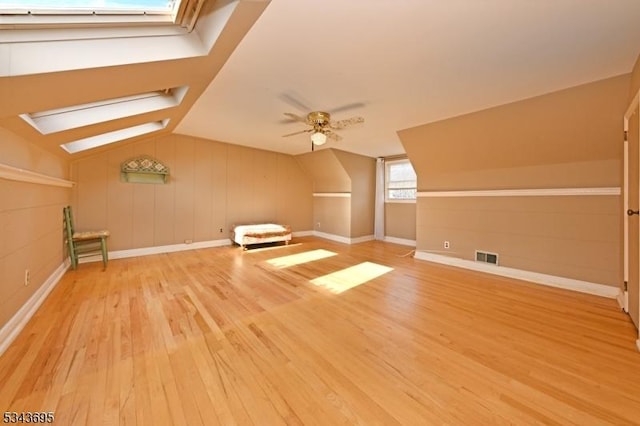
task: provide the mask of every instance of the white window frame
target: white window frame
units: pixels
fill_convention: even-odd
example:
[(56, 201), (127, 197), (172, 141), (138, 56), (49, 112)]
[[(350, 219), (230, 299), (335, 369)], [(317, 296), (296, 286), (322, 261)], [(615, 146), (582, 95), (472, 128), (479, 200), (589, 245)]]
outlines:
[[(416, 198), (406, 199), (399, 199), (389, 198), (389, 171), (391, 166), (395, 164), (404, 163), (410, 164), (413, 169), (411, 162), (407, 159), (403, 159), (400, 160), (385, 161), (385, 180), (384, 184), (385, 188), (385, 203), (416, 203)], [(416, 175), (416, 180), (414, 188), (403, 188), (406, 189), (415, 189), (417, 194), (417, 173)], [(415, 168), (414, 171), (415, 174)]]
[(6, 6), (0, 4), (0, 28), (19, 29), (39, 29), (98, 28), (121, 27), (125, 25), (149, 25), (153, 26), (170, 25), (187, 28), (188, 33), (192, 30), (201, 8), (205, 0), (175, 0), (169, 8), (143, 8), (137, 9), (133, 8), (81, 7), (54, 6), (50, 7)]

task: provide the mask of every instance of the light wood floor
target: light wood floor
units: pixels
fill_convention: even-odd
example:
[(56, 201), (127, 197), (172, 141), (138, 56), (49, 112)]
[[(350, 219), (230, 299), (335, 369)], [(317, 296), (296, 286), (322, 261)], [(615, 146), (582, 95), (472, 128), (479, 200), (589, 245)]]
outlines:
[[(432, 264), (405, 257), (406, 247), (376, 242), (348, 246), (308, 237), (291, 246), (243, 252), (235, 246), (111, 261), (105, 273), (97, 262), (67, 273), (20, 336), (0, 359), (0, 411), (55, 411), (56, 424), (65, 425), (261, 425), (302, 424), (306, 425), (545, 424), (567, 425), (640, 424), (640, 355), (635, 348), (636, 330), (612, 300), (533, 285)], [(393, 270), (342, 293), (330, 291), (376, 269), (370, 264), (319, 286), (310, 281), (364, 262), (387, 266)], [(267, 262), (272, 258), (323, 249), (337, 255), (288, 267), (277, 267)]]

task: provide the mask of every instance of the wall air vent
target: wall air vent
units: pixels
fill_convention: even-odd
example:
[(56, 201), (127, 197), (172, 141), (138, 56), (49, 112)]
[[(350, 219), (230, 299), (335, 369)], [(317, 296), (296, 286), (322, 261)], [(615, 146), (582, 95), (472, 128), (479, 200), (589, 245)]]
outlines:
[(477, 250), (475, 252), (475, 260), (479, 262), (487, 263), (491, 264), (498, 265), (498, 254)]

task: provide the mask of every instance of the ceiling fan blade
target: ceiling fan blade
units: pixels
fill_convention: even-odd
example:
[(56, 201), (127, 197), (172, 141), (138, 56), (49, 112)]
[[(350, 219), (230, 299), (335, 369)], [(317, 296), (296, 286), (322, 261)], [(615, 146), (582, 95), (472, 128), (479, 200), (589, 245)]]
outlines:
[(365, 118), (357, 116), (359, 117), (354, 117), (347, 119), (336, 121), (331, 122), (329, 123), (329, 127), (333, 129), (342, 129), (349, 126), (360, 123), (364, 123), (364, 119)]
[(314, 130), (312, 129), (307, 129), (309, 130), (304, 130), (291, 133), (283, 135), (282, 137), (287, 137), (304, 133), (308, 133)]
[(352, 109), (360, 108), (366, 106), (366, 104), (362, 102), (356, 102), (349, 104), (343, 105), (339, 107), (328, 110), (331, 114), (334, 114)]
[(295, 121), (301, 122), (307, 124), (309, 124), (307, 119), (306, 117), (302, 117), (298, 115), (291, 113), (284, 113), (284, 115)]
[(331, 130), (326, 129), (325, 131), (324, 129), (324, 133), (327, 137), (327, 138), (331, 139), (335, 141), (339, 141), (342, 140), (342, 137), (336, 133), (331, 131)]
[(285, 93), (278, 96), (281, 100), (299, 110), (304, 111), (309, 111), (313, 109), (304, 103), (306, 102), (300, 100), (300, 96), (293, 92)]

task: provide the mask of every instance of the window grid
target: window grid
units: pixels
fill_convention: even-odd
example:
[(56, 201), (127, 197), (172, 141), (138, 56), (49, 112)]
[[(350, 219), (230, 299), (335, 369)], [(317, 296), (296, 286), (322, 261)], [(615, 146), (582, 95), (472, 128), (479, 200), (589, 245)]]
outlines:
[(398, 202), (415, 201), (417, 188), (417, 179), (416, 174), (409, 160), (402, 160), (398, 161), (390, 161), (385, 164), (385, 202)]
[(147, 13), (160, 12), (169, 13), (173, 11), (176, 5), (176, 0), (0, 0), (0, 9), (6, 12), (27, 13), (50, 13), (54, 12), (63, 13), (112, 13), (116, 11), (126, 11), (134, 13)]

